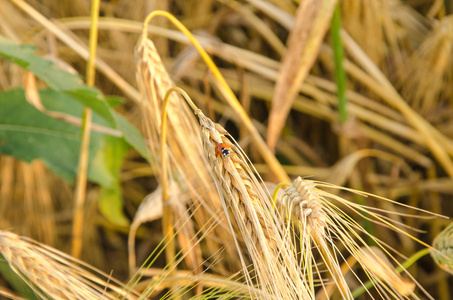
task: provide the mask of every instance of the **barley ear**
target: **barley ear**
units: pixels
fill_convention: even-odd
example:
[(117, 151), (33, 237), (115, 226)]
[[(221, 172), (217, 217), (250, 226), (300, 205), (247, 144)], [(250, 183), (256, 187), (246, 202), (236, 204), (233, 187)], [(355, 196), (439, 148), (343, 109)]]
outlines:
[(437, 235), (433, 243), (433, 249), (430, 249), (430, 253), (437, 265), (447, 272), (453, 275), (453, 223), (449, 224), (439, 235)]
[[(315, 296), (309, 292), (304, 276), (296, 261), (294, 252), (283, 230), (281, 219), (275, 212), (272, 206), (272, 201), (268, 191), (264, 190), (262, 183), (249, 166), (249, 161), (237, 143), (231, 138), (223, 127), (213, 122), (198, 110), (202, 142), (205, 154), (214, 172), (214, 180), (222, 200), (223, 207), (229, 218), (230, 229), (236, 236), (236, 246), (241, 254), (241, 260), (243, 264), (244, 273), (250, 284), (252, 280), (247, 271), (246, 257), (250, 257), (256, 280), (260, 288), (267, 292), (268, 298), (289, 299), (311, 299)], [(246, 251), (244, 253), (240, 244), (245, 244)], [(228, 151), (220, 151), (225, 147)]]
[(118, 297), (125, 299), (137, 299), (137, 294), (132, 291), (126, 292), (122, 284), (105, 274), (84, 263), (48, 246), (36, 242), (30, 239), (5, 231), (0, 231), (0, 253), (15, 273), (25, 281), (40, 298), (47, 299), (115, 299)]

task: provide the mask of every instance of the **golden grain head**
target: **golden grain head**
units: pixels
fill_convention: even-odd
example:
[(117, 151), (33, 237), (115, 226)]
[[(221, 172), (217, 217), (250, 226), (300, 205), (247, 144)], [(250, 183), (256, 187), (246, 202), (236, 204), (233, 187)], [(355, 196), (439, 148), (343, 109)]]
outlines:
[[(71, 257), (50, 247), (38, 243), (31, 240), (6, 231), (0, 231), (0, 252), (3, 256), (13, 271), (38, 295), (44, 299), (116, 299), (119, 293), (123, 295), (125, 299), (137, 299), (133, 292), (127, 293), (118, 281)], [(82, 268), (87, 266), (90, 270)], [(100, 275), (104, 278), (97, 277)]]
[[(178, 238), (190, 243), (190, 245), (184, 245), (183, 249), (194, 249), (192, 254), (186, 256), (187, 260), (191, 257), (192, 264), (186, 261), (194, 269), (198, 269), (203, 259), (199, 248), (198, 241), (186, 233), (195, 232), (194, 223), (208, 236), (204, 241), (209, 245), (208, 249), (214, 253), (224, 246), (216, 238), (222, 234), (225, 242), (232, 243), (232, 235), (223, 233), (227, 225), (224, 216), (221, 212), (220, 199), (211, 178), (213, 172), (204, 155), (200, 139), (199, 127), (196, 119), (188, 105), (178, 93), (172, 92), (169, 96), (169, 100), (167, 112), (167, 150), (165, 154), (168, 158), (168, 178), (175, 183), (182, 192), (190, 197), (177, 197), (181, 203), (173, 205), (174, 213), (182, 213), (175, 208), (183, 206), (192, 206), (194, 213), (190, 221), (184, 222), (183, 230), (178, 231)], [(159, 155), (160, 150), (162, 107), (165, 95), (169, 89), (175, 86), (167, 71), (153, 42), (146, 37), (142, 37), (136, 47), (137, 69), (136, 77), (142, 97), (143, 127), (148, 138), (151, 158), (151, 164), (156, 175), (162, 173)], [(227, 256), (236, 257), (237, 253), (230, 248), (224, 252)], [(219, 226), (213, 227), (205, 225), (210, 222)], [(181, 219), (183, 215), (178, 215), (175, 220)], [(224, 264), (224, 260), (218, 264)], [(230, 266), (234, 269), (234, 263)]]
[(304, 224), (304, 230), (321, 230), (326, 227), (325, 214), (317, 193), (313, 182), (304, 180), (299, 176), (293, 183), (293, 184), (286, 189), (279, 206), (282, 215), (292, 218), (297, 221), (302, 221)]
[[(228, 138), (228, 132), (221, 126), (213, 122), (200, 111), (197, 111), (200, 123), (202, 143), (207, 157), (214, 171), (214, 179), (226, 214), (230, 215), (228, 219), (231, 230), (237, 238), (235, 243), (239, 252), (245, 277), (248, 284), (257, 285), (266, 293), (264, 298), (293, 299), (312, 299), (313, 297), (308, 288), (302, 270), (295, 259), (295, 255), (282, 229), (282, 224), (278, 215), (274, 213), (269, 192), (264, 189), (261, 181), (252, 170), (249, 161), (238, 144)], [(248, 258), (252, 261), (251, 265), (254, 273), (253, 281), (249, 273), (250, 266), (245, 262)], [(221, 148), (225, 146), (229, 151), (224, 153)]]
[[(336, 188), (332, 185), (303, 179), (298, 177), (277, 202), (277, 206), (282, 215), (286, 217), (287, 224), (293, 227), (295, 232), (299, 232), (295, 247), (299, 245), (301, 249), (300, 263), (307, 269), (306, 273), (311, 274), (309, 269), (316, 265), (317, 254), (313, 252), (316, 248), (323, 261), (328, 272), (324, 273), (316, 271), (322, 285), (331, 278), (338, 288), (343, 297), (347, 298), (352, 295), (341, 266), (341, 260), (345, 260), (349, 254), (348, 260), (350, 265), (349, 270), (358, 278), (357, 274), (352, 268), (351, 258), (358, 262), (360, 266), (368, 275), (365, 280), (370, 279), (382, 295), (389, 297), (409, 297), (417, 299), (413, 289), (419, 284), (413, 278), (406, 279), (396, 272), (395, 268), (390, 261), (394, 264), (399, 264), (383, 243), (369, 233), (348, 214), (355, 213), (362, 217), (366, 217), (369, 221), (409, 236), (402, 228), (401, 224), (394, 225), (384, 214), (393, 214), (390, 211), (386, 212), (357, 204), (325, 191), (319, 187)], [(367, 237), (373, 240), (378, 247), (370, 247), (363, 237)], [(340, 204), (347, 209), (350, 213), (347, 213), (336, 204)], [(383, 198), (378, 198), (384, 201), (388, 201), (396, 205), (399, 204)], [(342, 247), (346, 252), (339, 252)], [(329, 286), (325, 291), (332, 290)], [(361, 194), (365, 196), (373, 196), (368, 194)]]

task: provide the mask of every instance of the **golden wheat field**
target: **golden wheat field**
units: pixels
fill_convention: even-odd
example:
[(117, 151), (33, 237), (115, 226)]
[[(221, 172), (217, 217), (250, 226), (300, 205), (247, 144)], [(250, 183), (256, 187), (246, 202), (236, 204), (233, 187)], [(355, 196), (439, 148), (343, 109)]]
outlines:
[(151, 0), (79, 1), (59, 0), (0, 0), (0, 299), (367, 299), (453, 299), (453, 287), (453, 159), (453, 2), (433, 0), (189, 0), (185, 1)]

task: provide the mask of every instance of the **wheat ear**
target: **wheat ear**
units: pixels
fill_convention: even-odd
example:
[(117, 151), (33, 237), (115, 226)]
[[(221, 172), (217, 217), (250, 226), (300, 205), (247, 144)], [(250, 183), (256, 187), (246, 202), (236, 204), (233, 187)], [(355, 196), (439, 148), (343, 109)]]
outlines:
[[(308, 236), (312, 239), (301, 238), (301, 252), (304, 257), (302, 261), (305, 269), (310, 273), (314, 259), (311, 248), (313, 243), (318, 249), (322, 258), (326, 265), (329, 272), (332, 276), (341, 293), (343, 298), (348, 299), (352, 297), (351, 292), (342, 273), (338, 261), (332, 252), (327, 241), (329, 240), (326, 234), (326, 216), (313, 182), (303, 180), (299, 176), (286, 190), (278, 208), (282, 214), (288, 220), (292, 223), (299, 223), (300, 236)], [(311, 286), (312, 290), (315, 287)]]
[(430, 253), (437, 265), (447, 272), (453, 275), (453, 223), (450, 223), (441, 233), (437, 235), (433, 242), (433, 249), (430, 249)]
[[(349, 215), (333, 203), (340, 203), (351, 211), (372, 222), (386, 227), (417, 240), (403, 230), (404, 225), (399, 223), (393, 224), (392, 220), (381, 214), (382, 210), (372, 208), (357, 204), (330, 193), (320, 190), (318, 186), (348, 190), (343, 188), (319, 182), (307, 180), (298, 177), (286, 191), (281, 200), (276, 202), (278, 209), (293, 226), (299, 231), (303, 259), (302, 264), (307, 268), (311, 268), (311, 261), (315, 260), (312, 251), (313, 245), (318, 248), (321, 256), (340, 291), (344, 298), (353, 298), (349, 288), (342, 274), (337, 258), (344, 255), (339, 252), (336, 241), (344, 246), (347, 252), (352, 255), (366, 273), (368, 277), (373, 283), (382, 298), (406, 298), (419, 299), (413, 291), (416, 285), (430, 298), (414, 278), (407, 280), (397, 273), (392, 265), (387, 260), (388, 256), (394, 263), (399, 264), (382, 242), (367, 232)], [(349, 190), (364, 196), (373, 196), (381, 200), (409, 208), (411, 207), (380, 197), (353, 190)], [(362, 234), (373, 240), (380, 250), (374, 250), (363, 239)], [(429, 213), (420, 209), (412, 208), (420, 212)], [(406, 271), (406, 275), (411, 276)]]
[[(117, 299), (119, 293), (123, 299), (137, 299), (136, 294), (125, 292), (120, 283), (80, 261), (78, 261), (71, 257), (52, 248), (6, 231), (0, 231), (0, 252), (15, 273), (26, 282), (40, 298), (45, 299)], [(98, 274), (96, 275), (81, 267), (82, 266), (86, 267)], [(108, 280), (108, 282), (96, 276), (100, 275)]]
[[(214, 179), (218, 190), (221, 195), (223, 205), (225, 210), (231, 217), (229, 218), (231, 230), (237, 234), (245, 244), (249, 255), (253, 263), (254, 270), (259, 286), (267, 292), (268, 298), (287, 299), (312, 299), (303, 276), (296, 262), (295, 257), (282, 231), (280, 219), (273, 211), (269, 193), (262, 188), (261, 183), (248, 166), (248, 160), (238, 145), (233, 143), (226, 137), (228, 133), (223, 127), (213, 122), (200, 111), (197, 111), (201, 128), (201, 137), (205, 153), (214, 171)], [(222, 144), (229, 151), (220, 153), (217, 148)], [(243, 261), (246, 278), (247, 276), (247, 268)], [(240, 252), (237, 240), (236, 244)]]
[[(184, 206), (188, 205), (194, 207), (193, 222), (182, 222), (189, 231), (194, 231), (192, 223), (197, 223), (202, 229), (213, 217), (215, 223), (222, 226), (215, 226), (213, 230), (202, 233), (208, 235), (204, 242), (208, 245), (204, 250), (214, 253), (223, 247), (217, 237), (222, 235), (222, 242), (233, 243), (233, 239), (230, 233), (225, 234), (225, 230), (228, 226), (222, 213), (222, 208), (219, 196), (212, 182), (212, 171), (205, 158), (200, 142), (200, 136), (198, 123), (192, 112), (179, 93), (170, 93), (167, 117), (168, 134), (167, 138), (168, 178), (176, 183), (183, 192), (189, 195), (191, 199), (178, 205)], [(138, 84), (143, 100), (143, 106), (144, 128), (148, 139), (151, 157), (150, 161), (155, 173), (161, 175), (162, 171), (159, 161), (162, 115), (162, 104), (166, 93), (175, 86), (165, 68), (153, 42), (144, 34), (139, 41), (136, 48), (137, 66), (137, 71), (136, 75)], [(202, 263), (201, 248), (195, 239), (190, 245), (183, 245), (183, 249), (195, 249), (189, 252), (184, 251), (189, 265), (193, 270), (197, 270)], [(236, 260), (232, 260), (228, 263), (224, 260), (217, 265), (225, 270), (233, 268), (236, 272), (240, 267)], [(237, 257), (237, 253), (230, 247), (225, 249), (227, 257)], [(175, 220), (180, 219), (182, 216), (175, 216)], [(181, 230), (178, 236), (185, 233)], [(189, 236), (185, 240), (193, 239)]]

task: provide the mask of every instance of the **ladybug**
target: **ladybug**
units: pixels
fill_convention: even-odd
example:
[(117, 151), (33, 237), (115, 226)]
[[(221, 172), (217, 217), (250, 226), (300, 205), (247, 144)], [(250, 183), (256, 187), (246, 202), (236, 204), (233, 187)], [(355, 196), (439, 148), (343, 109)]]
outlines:
[(230, 155), (230, 151), (232, 151), (228, 148), (230, 148), (227, 144), (223, 143), (218, 143), (215, 151), (217, 155), (222, 156), (229, 157)]

